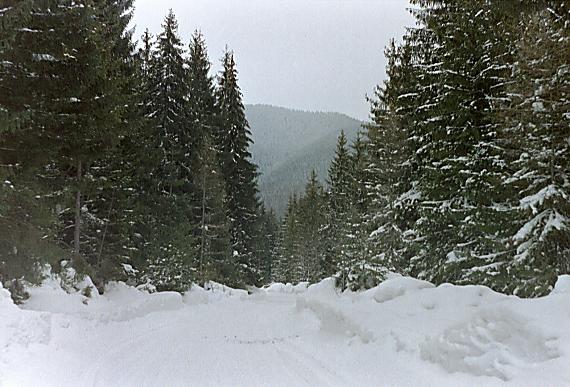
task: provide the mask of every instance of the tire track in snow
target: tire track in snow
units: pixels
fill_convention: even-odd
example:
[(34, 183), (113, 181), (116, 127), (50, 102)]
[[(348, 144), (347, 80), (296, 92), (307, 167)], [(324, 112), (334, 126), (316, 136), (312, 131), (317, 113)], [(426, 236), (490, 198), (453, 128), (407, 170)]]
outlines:
[[(175, 324), (180, 324), (180, 321), (171, 321), (156, 327), (145, 330), (131, 337), (120, 342), (101, 356), (95, 364), (87, 370), (82, 373), (81, 381), (89, 381), (90, 385), (94, 387), (103, 386), (108, 386), (111, 384), (103, 382), (104, 378), (102, 376), (108, 376), (108, 370), (113, 368), (124, 362), (125, 359), (131, 359), (138, 356), (140, 351), (132, 351), (133, 348), (147, 347), (153, 341), (160, 341), (163, 335), (156, 335), (162, 331), (171, 330)], [(157, 349), (164, 346), (165, 343), (158, 342), (156, 345), (151, 345), (151, 348)], [(134, 369), (138, 369), (136, 366)]]
[(334, 386), (349, 385), (346, 381), (314, 356), (303, 351), (299, 345), (294, 344), (290, 341), (286, 341), (274, 344), (274, 347), (282, 358), (288, 363), (285, 364), (293, 365), (293, 367), (286, 367), (295, 375), (307, 383), (308, 386)]

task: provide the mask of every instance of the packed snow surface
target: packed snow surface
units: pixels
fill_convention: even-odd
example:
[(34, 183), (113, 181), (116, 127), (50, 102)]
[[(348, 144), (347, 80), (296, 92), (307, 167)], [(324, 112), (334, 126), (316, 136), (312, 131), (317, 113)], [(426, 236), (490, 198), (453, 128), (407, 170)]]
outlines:
[(31, 289), (31, 298), (21, 307), (14, 306), (8, 292), (0, 287), (0, 387), (47, 386), (429, 386), (570, 386), (570, 276), (561, 276), (551, 296), (530, 300), (502, 295), (480, 286), (439, 286), (409, 278), (394, 276), (372, 290), (356, 293), (338, 293), (331, 278), (315, 285), (274, 284), (263, 289), (250, 289), (249, 293), (211, 282), (204, 288), (195, 286), (183, 295), (167, 292), (149, 294), (121, 283), (110, 284), (103, 295), (84, 296), (81, 291), (69, 294), (52, 278), (39, 287)]

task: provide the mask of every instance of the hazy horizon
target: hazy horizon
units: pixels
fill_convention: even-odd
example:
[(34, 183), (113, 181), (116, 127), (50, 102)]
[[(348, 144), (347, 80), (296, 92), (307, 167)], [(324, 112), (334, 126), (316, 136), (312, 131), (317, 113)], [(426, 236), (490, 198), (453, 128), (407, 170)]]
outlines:
[(171, 7), (175, 13), (180, 26), (179, 33), (186, 45), (195, 29), (200, 29), (205, 36), (214, 72), (219, 70), (219, 60), (227, 44), (235, 53), (245, 104), (265, 104), (306, 111), (342, 113), (361, 120), (368, 119), (369, 106), (364, 95), (371, 95), (376, 85), (385, 79), (385, 67), (384, 48), (391, 38), (401, 39), (405, 26), (412, 25), (412, 19), (407, 10), (407, 0), (386, 0), (382, 1), (362, 0), (249, 0), (238, 1), (232, 0), (136, 0), (135, 11), (136, 39), (146, 27), (154, 34), (158, 33), (164, 17)]

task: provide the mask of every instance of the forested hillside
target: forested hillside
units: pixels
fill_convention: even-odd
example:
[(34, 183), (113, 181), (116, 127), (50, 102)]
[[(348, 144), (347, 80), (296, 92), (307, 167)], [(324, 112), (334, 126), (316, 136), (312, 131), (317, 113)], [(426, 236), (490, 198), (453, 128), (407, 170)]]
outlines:
[(283, 216), (286, 208), (289, 196), (303, 191), (305, 182), (311, 171), (315, 168), (320, 179), (325, 180), (328, 166), (333, 157), (336, 140), (342, 130), (350, 140), (354, 140), (358, 132), (362, 130), (362, 123), (345, 115), (337, 113), (307, 112), (266, 105), (246, 105), (246, 115), (251, 127), (253, 142), (251, 149), (254, 162), (258, 165), (260, 174), (259, 181), (260, 195), (267, 207), (273, 209), (279, 217)]

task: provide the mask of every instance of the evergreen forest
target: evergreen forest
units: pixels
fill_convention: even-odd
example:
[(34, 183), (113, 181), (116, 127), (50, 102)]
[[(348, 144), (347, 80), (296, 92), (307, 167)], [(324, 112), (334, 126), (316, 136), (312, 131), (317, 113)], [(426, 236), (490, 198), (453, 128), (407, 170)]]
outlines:
[(570, 274), (570, 2), (557, 0), (410, 0), (415, 22), (400, 41), (392, 40), (385, 49), (387, 77), (369, 98), (370, 119), (354, 139), (341, 133), (324, 181), (313, 171), (302, 190), (291, 195), (282, 218), (262, 202), (259, 190), (259, 169), (251, 158), (252, 136), (246, 114), (234, 53), (228, 49), (218, 61), (221, 71), (214, 74), (204, 35), (198, 29), (190, 36), (181, 36), (176, 15), (171, 11), (164, 19), (160, 33), (135, 36), (130, 25), (135, 0), (3, 0), (0, 9), (0, 281), (12, 291), (12, 297), (25, 297), (21, 283), (40, 283), (47, 263), (55, 273), (67, 271), (90, 276), (101, 293), (109, 281), (122, 281), (151, 290), (184, 292), (194, 284), (220, 283), (237, 288), (259, 287), (275, 282), (315, 282), (334, 276), (338, 288), (355, 290), (375, 287), (393, 272), (436, 283), (481, 284), (503, 293), (535, 298), (549, 293), (559, 275)]

